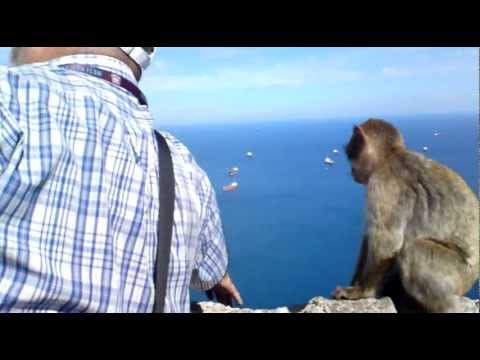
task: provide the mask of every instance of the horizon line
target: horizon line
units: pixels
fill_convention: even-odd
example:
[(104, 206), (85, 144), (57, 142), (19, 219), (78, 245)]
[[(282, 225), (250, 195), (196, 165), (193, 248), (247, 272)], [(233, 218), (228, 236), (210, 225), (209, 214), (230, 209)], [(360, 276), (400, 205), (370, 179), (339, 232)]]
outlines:
[(360, 121), (372, 118), (379, 118), (387, 120), (387, 118), (403, 118), (413, 116), (453, 116), (457, 115), (468, 116), (479, 116), (479, 111), (451, 111), (449, 112), (430, 112), (414, 113), (410, 114), (400, 113), (368, 115), (363, 114), (355, 115), (316, 117), (282, 118), (252, 119), (253, 118), (243, 119), (207, 120), (197, 120), (177, 121), (173, 120), (169, 121), (161, 121), (161, 124), (158, 124), (159, 120), (154, 119), (154, 127), (157, 128), (167, 126), (180, 126), (203, 125), (219, 125), (226, 126), (230, 124), (233, 125), (247, 124), (276, 123), (301, 122), (343, 121), (347, 121), (355, 120), (357, 117)]

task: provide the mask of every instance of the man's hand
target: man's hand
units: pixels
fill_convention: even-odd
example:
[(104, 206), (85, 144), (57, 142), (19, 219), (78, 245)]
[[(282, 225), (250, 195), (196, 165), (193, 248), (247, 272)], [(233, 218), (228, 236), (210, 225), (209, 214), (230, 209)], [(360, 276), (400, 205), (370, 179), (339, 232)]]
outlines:
[(214, 301), (214, 297), (216, 297), (217, 301), (227, 306), (232, 306), (232, 299), (234, 299), (238, 304), (243, 305), (243, 301), (239, 293), (231, 279), (227, 273), (220, 282), (211, 289), (206, 292), (207, 296), (210, 301)]

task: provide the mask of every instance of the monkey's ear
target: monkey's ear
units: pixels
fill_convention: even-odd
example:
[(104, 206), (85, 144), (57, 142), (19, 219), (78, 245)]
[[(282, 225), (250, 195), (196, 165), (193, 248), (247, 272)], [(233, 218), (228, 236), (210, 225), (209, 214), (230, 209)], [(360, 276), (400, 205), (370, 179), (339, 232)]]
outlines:
[(358, 157), (359, 153), (360, 154), (367, 144), (367, 138), (365, 133), (362, 128), (358, 126), (354, 126), (353, 133), (353, 135), (350, 141), (346, 147), (346, 153), (349, 159), (352, 160)]
[(363, 129), (359, 126), (354, 126), (354, 133), (356, 138), (359, 143), (359, 145), (361, 144), (362, 146), (366, 145), (367, 141), (367, 137)]

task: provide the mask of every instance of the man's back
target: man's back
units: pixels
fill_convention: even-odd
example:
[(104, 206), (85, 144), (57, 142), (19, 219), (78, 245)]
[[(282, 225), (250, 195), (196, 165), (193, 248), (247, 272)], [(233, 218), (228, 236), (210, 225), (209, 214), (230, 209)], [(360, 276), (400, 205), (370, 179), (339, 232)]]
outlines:
[[(69, 63), (89, 64), (117, 74), (134, 82), (134, 77), (125, 64), (110, 57), (94, 55), (75, 55), (63, 57), (48, 63), (0, 69), (0, 219), (0, 311), (37, 311), (148, 312), (152, 309), (154, 292), (153, 275), (156, 252), (158, 209), (158, 162), (150, 112), (127, 91), (103, 80), (58, 66)], [(165, 310), (172, 312), (189, 312), (188, 285), (205, 290), (219, 282), (226, 272), (227, 256), (215, 196), (207, 177), (197, 165), (188, 150), (169, 134), (164, 134), (171, 150), (176, 182), (176, 195), (171, 257)]]

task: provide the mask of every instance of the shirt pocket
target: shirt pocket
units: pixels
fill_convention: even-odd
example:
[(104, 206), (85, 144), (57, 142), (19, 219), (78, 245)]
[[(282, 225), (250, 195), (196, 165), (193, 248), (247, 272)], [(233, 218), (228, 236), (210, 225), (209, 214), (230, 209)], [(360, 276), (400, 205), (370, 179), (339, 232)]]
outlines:
[(14, 118), (12, 114), (11, 114), (0, 101), (0, 176), (3, 176), (3, 173), (8, 172), (11, 168), (16, 166), (22, 155), (24, 140), (24, 135), (19, 125), (18, 120)]
[(14, 205), (12, 200), (19, 197), (22, 192), (22, 188), (21, 177), (19, 173), (20, 163), (24, 155), (24, 134), (21, 129), (18, 122), (8, 110), (4, 106), (0, 101), (0, 223), (2, 216), (9, 216)]
[[(22, 133), (15, 141), (11, 141), (12, 139), (5, 140), (7, 137), (0, 127), (0, 217), (5, 214), (6, 209), (15, 197), (19, 197), (23, 190), (23, 187), (19, 171), (20, 163), (24, 154), (24, 137)], [(1, 118), (0, 121), (4, 121)]]

